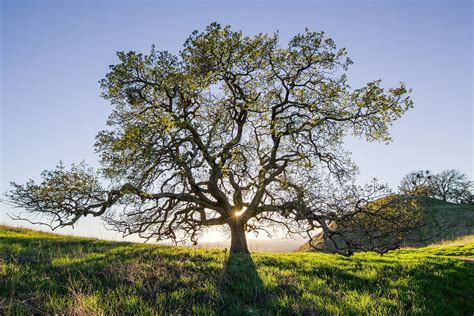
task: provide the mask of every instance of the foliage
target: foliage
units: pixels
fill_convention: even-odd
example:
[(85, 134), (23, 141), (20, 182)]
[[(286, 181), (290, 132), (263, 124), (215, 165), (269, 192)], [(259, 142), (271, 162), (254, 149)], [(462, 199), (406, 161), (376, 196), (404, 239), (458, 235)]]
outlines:
[(314, 253), (267, 254), (255, 253), (250, 257), (240, 254), (228, 256), (221, 250), (206, 250), (104, 241), (42, 233), (29, 230), (1, 227), (0, 235), (0, 313), (5, 314), (199, 314), (211, 315), (216, 314), (297, 314), (430, 314), (465, 315), (474, 313), (473, 295), (474, 270), (471, 265), (451, 255), (474, 256), (473, 244), (393, 251), (382, 257), (373, 253), (359, 253), (349, 258), (338, 255)]
[[(101, 82), (104, 97), (114, 106), (106, 129), (98, 134), (96, 148), (100, 154), (104, 179), (85, 173), (83, 182), (70, 188), (67, 179), (77, 175), (77, 169), (48, 171), (42, 184), (14, 185), (9, 195), (14, 203), (30, 212), (46, 215), (60, 227), (75, 223), (81, 216), (102, 216), (123, 234), (137, 234), (145, 238), (197, 241), (204, 226), (228, 225), (232, 233), (231, 252), (248, 252), (244, 231), (268, 231), (268, 227), (283, 226), (290, 233), (309, 233), (337, 218), (355, 216), (355, 211), (381, 193), (371, 191), (371, 195), (355, 196), (377, 187), (358, 188), (351, 184), (356, 168), (343, 148), (344, 137), (349, 134), (371, 141), (390, 142), (389, 126), (413, 106), (403, 82), (398, 87), (383, 89), (380, 80), (375, 80), (356, 90), (349, 86), (346, 72), (351, 63), (344, 48), (337, 48), (334, 41), (321, 32), (306, 31), (293, 37), (286, 48), (280, 45), (278, 34), (261, 34), (251, 37), (214, 23), (201, 32), (196, 31), (185, 41), (183, 50), (177, 56), (153, 48), (148, 55), (134, 52), (118, 52), (119, 63), (110, 67), (110, 71)], [(327, 197), (334, 201), (352, 201), (336, 212), (325, 207)], [(103, 190), (97, 183), (105, 183), (107, 188)], [(60, 192), (51, 193), (49, 187)]]
[[(106, 208), (102, 201), (106, 199), (107, 193), (101, 186), (92, 169), (87, 167), (84, 162), (77, 165), (73, 164), (67, 171), (61, 161), (54, 170), (45, 170), (42, 174), (42, 181), (39, 185), (32, 180), (23, 185), (12, 183), (11, 184), (15, 193), (9, 196), (13, 203), (19, 204), (28, 209), (36, 209), (41, 210), (41, 214), (48, 216), (51, 219), (49, 224), (43, 223), (51, 227), (56, 221), (59, 226), (64, 226), (73, 224), (81, 217), (87, 215), (98, 215)], [(96, 210), (99, 206), (100, 210)]]
[(457, 203), (461, 203), (467, 201), (472, 201), (472, 182), (468, 180), (466, 175), (456, 170), (453, 169), (449, 170), (445, 170), (436, 175), (433, 179), (432, 184), (432, 196), (436, 198), (440, 199), (444, 201), (449, 201)]
[[(423, 203), (418, 199), (408, 197), (401, 195), (387, 195), (374, 200), (369, 200), (357, 202), (354, 210), (351, 214), (344, 209), (344, 201), (338, 201), (334, 204), (330, 204), (330, 212), (339, 211), (342, 207), (341, 215), (333, 219), (328, 225), (324, 226), (321, 232), (317, 235), (311, 238), (308, 245), (316, 250), (322, 250), (330, 252), (337, 252), (346, 255), (351, 255), (356, 251), (372, 251), (383, 254), (391, 250), (397, 249), (403, 244), (410, 233), (415, 231), (423, 226)], [(352, 216), (347, 216), (348, 212)]]
[(429, 196), (432, 194), (431, 181), (433, 176), (429, 170), (422, 170), (411, 172), (402, 178), (399, 189), (403, 194), (416, 195), (425, 196)]
[(414, 195), (427, 196), (446, 201), (462, 204), (473, 204), (474, 198), (474, 183), (468, 180), (467, 176), (459, 171), (454, 169), (449, 169), (443, 171), (438, 174), (433, 174), (428, 170), (411, 172), (402, 179), (400, 184), (399, 189), (403, 194)]
[[(421, 247), (465, 236), (474, 235), (474, 205), (464, 204), (455, 204), (427, 197), (420, 197), (418, 196), (411, 199), (416, 200), (418, 217), (422, 224), (415, 229), (404, 233), (404, 238), (400, 242), (403, 247)], [(371, 217), (367, 222), (363, 217), (361, 222), (347, 223), (339, 223), (351, 234), (348, 234), (351, 241), (362, 243), (362, 248), (370, 249), (372, 242), (366, 239), (366, 234), (357, 234), (357, 229), (360, 225), (365, 226), (375, 225), (377, 227), (374, 231), (382, 235), (385, 227), (376, 223), (372, 223)], [(314, 237), (311, 242), (311, 246), (307, 243), (299, 248), (298, 251), (332, 251), (331, 247), (335, 247), (333, 242), (325, 242), (323, 234), (319, 234)], [(405, 208), (402, 213), (411, 211), (411, 208)], [(396, 222), (390, 225), (400, 224)], [(341, 238), (335, 235), (335, 239)], [(336, 240), (336, 246), (340, 241)], [(412, 219), (416, 219), (417, 217), (410, 217)], [(335, 227), (332, 229), (336, 230), (339, 228)], [(403, 203), (397, 206), (402, 207)], [(372, 234), (375, 238), (378, 235)], [(410, 199), (405, 200), (410, 202)], [(355, 229), (351, 228), (353, 225)]]

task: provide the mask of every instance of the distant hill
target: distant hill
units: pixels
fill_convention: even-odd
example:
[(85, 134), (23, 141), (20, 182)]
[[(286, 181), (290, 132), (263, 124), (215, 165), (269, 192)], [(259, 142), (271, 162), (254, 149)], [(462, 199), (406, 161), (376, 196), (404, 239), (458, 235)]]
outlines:
[[(405, 247), (421, 247), (439, 243), (448, 240), (453, 240), (459, 237), (474, 235), (474, 205), (460, 205), (429, 198), (421, 198), (421, 202), (423, 206), (422, 212), (423, 216), (424, 226), (408, 236), (403, 245)], [(318, 250), (325, 251), (333, 245), (325, 245), (322, 234), (321, 233), (314, 238), (313, 244)], [(306, 242), (304, 245), (297, 249), (297, 251), (317, 251)]]

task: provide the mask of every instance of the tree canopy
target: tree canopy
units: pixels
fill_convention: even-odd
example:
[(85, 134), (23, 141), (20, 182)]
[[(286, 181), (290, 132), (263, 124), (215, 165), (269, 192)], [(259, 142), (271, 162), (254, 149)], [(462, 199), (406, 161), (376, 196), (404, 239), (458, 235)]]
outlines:
[(245, 231), (267, 230), (272, 227), (283, 227), (290, 233), (310, 232), (318, 227), (329, 231), (328, 221), (347, 219), (362, 211), (374, 198), (379, 197), (382, 187), (375, 183), (361, 189), (351, 183), (357, 169), (343, 147), (344, 137), (351, 135), (373, 141), (390, 142), (389, 126), (413, 106), (403, 82), (396, 88), (383, 89), (380, 80), (369, 81), (364, 87), (352, 89), (345, 74), (351, 63), (344, 48), (337, 48), (334, 41), (321, 32), (306, 31), (293, 37), (285, 47), (280, 45), (278, 33), (249, 36), (214, 23), (201, 32), (193, 32), (178, 55), (153, 48), (148, 55), (132, 51), (117, 53), (119, 60), (101, 82), (103, 97), (111, 102), (113, 109), (107, 122), (108, 128), (97, 135), (96, 150), (100, 154), (102, 169), (97, 172), (80, 163), (68, 169), (61, 165), (57, 169), (44, 172), (42, 183), (31, 181), (23, 185), (14, 184), (9, 194), (10, 200), (30, 212), (45, 215), (54, 227), (72, 225), (85, 215), (104, 216), (107, 222), (125, 234), (138, 234), (145, 238), (197, 241), (203, 227), (228, 224), (231, 232), (231, 252), (247, 252)]
[(446, 169), (437, 174), (433, 174), (429, 170), (419, 171), (415, 171), (408, 174), (402, 179), (399, 188), (403, 194), (414, 195), (422, 195), (427, 196), (441, 200), (461, 204), (472, 204), (474, 199), (474, 183), (468, 179), (466, 175), (459, 171), (454, 169)]

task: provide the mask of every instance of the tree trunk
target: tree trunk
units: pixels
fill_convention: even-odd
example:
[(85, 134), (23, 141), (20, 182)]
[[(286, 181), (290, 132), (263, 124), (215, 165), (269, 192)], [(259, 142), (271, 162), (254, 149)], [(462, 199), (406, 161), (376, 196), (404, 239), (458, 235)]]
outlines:
[(249, 252), (247, 244), (246, 236), (244, 228), (244, 224), (237, 221), (235, 223), (231, 223), (229, 224), (231, 231), (231, 243), (230, 252), (233, 253), (246, 253), (248, 254)]

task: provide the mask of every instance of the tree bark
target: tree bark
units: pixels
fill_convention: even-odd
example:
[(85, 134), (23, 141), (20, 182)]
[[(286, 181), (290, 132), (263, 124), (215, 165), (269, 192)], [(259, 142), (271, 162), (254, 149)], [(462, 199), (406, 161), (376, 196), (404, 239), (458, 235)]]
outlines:
[(234, 223), (229, 223), (229, 224), (231, 231), (231, 243), (230, 252), (233, 253), (249, 253), (244, 226), (244, 224), (239, 222), (238, 220)]

